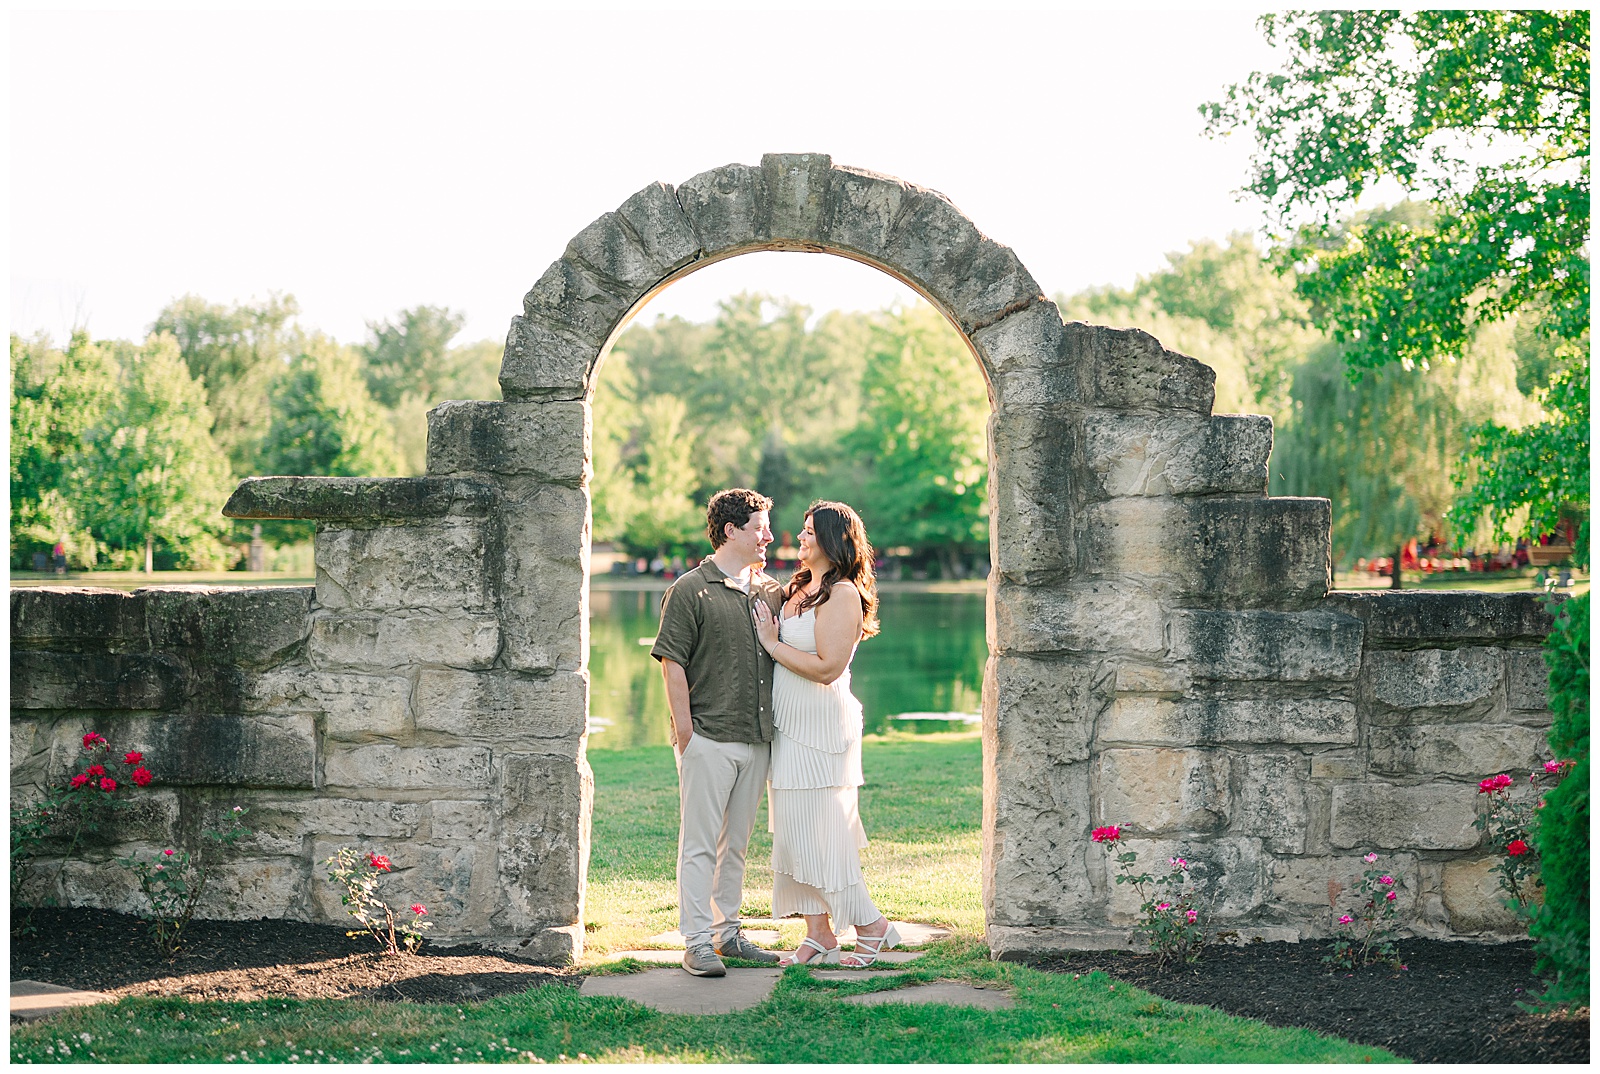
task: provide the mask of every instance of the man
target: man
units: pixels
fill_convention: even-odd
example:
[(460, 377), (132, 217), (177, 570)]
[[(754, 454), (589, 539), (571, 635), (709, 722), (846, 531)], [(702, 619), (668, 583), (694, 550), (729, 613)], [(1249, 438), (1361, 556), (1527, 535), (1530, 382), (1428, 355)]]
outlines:
[(695, 976), (724, 976), (723, 956), (774, 963), (778, 956), (755, 946), (744, 937), (739, 916), (746, 851), (767, 776), (773, 730), (771, 690), (773, 663), (757, 640), (752, 615), (753, 601), (763, 601), (777, 615), (782, 605), (782, 587), (760, 570), (773, 535), (770, 526), (771, 499), (751, 490), (736, 488), (716, 493), (707, 504), (707, 528), (714, 554), (677, 579), (663, 597), (660, 629), (651, 654), (662, 663), (680, 782), (680, 824), (678, 874), (681, 932), (685, 941), (684, 969)]

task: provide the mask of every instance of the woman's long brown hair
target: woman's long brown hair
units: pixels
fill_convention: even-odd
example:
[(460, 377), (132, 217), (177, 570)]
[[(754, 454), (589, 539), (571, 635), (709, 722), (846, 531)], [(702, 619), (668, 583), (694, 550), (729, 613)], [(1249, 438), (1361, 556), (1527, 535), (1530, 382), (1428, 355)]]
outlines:
[[(868, 540), (862, 520), (852, 508), (839, 502), (817, 500), (805, 512), (812, 523), (818, 547), (830, 563), (817, 591), (804, 597), (796, 610), (796, 614), (828, 602), (833, 584), (847, 580), (854, 585), (860, 597), (863, 614), (861, 637), (866, 638), (877, 634), (880, 628), (876, 613), (878, 601), (873, 563), (873, 550)], [(784, 594), (786, 601), (806, 587), (812, 579), (811, 570), (802, 565), (789, 582)]]

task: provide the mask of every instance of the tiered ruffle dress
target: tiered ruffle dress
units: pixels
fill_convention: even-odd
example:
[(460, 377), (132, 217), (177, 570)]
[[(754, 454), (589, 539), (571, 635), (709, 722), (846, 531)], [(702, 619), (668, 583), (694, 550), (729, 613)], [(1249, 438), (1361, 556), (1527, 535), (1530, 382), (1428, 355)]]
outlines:
[[(862, 879), (859, 851), (869, 845), (858, 812), (858, 788), (864, 783), (861, 764), (862, 705), (851, 693), (848, 667), (831, 685), (818, 684), (777, 665), (774, 672), (773, 695), (775, 732), (769, 771), (769, 827), (773, 834), (773, 916), (830, 913), (835, 928), (875, 922), (879, 916)], [(814, 607), (780, 622), (780, 640), (807, 653), (816, 653)]]

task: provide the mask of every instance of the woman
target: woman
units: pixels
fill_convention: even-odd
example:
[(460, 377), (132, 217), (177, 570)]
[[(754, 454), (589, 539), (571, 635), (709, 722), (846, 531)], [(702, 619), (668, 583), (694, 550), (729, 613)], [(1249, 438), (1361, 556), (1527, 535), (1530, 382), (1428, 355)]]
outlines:
[[(860, 969), (871, 965), (883, 949), (901, 942), (896, 929), (874, 906), (862, 880), (859, 851), (868, 844), (857, 810), (858, 787), (863, 783), (861, 760), (862, 707), (850, 692), (849, 665), (859, 640), (878, 633), (872, 554), (860, 516), (843, 503), (817, 501), (808, 510), (800, 536), (800, 566), (785, 590), (781, 623), (760, 603), (753, 612), (759, 639), (776, 663), (773, 687), (775, 734), (771, 753), (769, 823), (773, 832), (774, 916), (804, 915), (808, 932), (797, 951), (780, 964), (840, 964)], [(842, 960), (832, 921), (856, 928), (856, 952)]]

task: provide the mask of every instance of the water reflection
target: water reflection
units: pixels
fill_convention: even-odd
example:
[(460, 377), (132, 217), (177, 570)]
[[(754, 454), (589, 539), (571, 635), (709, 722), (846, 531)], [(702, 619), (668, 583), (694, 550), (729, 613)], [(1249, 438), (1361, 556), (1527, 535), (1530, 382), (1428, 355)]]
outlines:
[[(852, 667), (852, 688), (863, 703), (868, 734), (894, 727), (915, 730), (944, 730), (963, 725), (952, 714), (966, 714), (972, 720), (979, 711), (986, 650), (983, 594), (891, 591), (881, 594), (881, 634), (862, 643)], [(627, 748), (668, 743), (668, 711), (659, 667), (648, 652), (658, 626), (661, 591), (595, 589), (591, 594), (590, 641), (590, 748)], [(918, 718), (896, 720), (910, 713)]]

